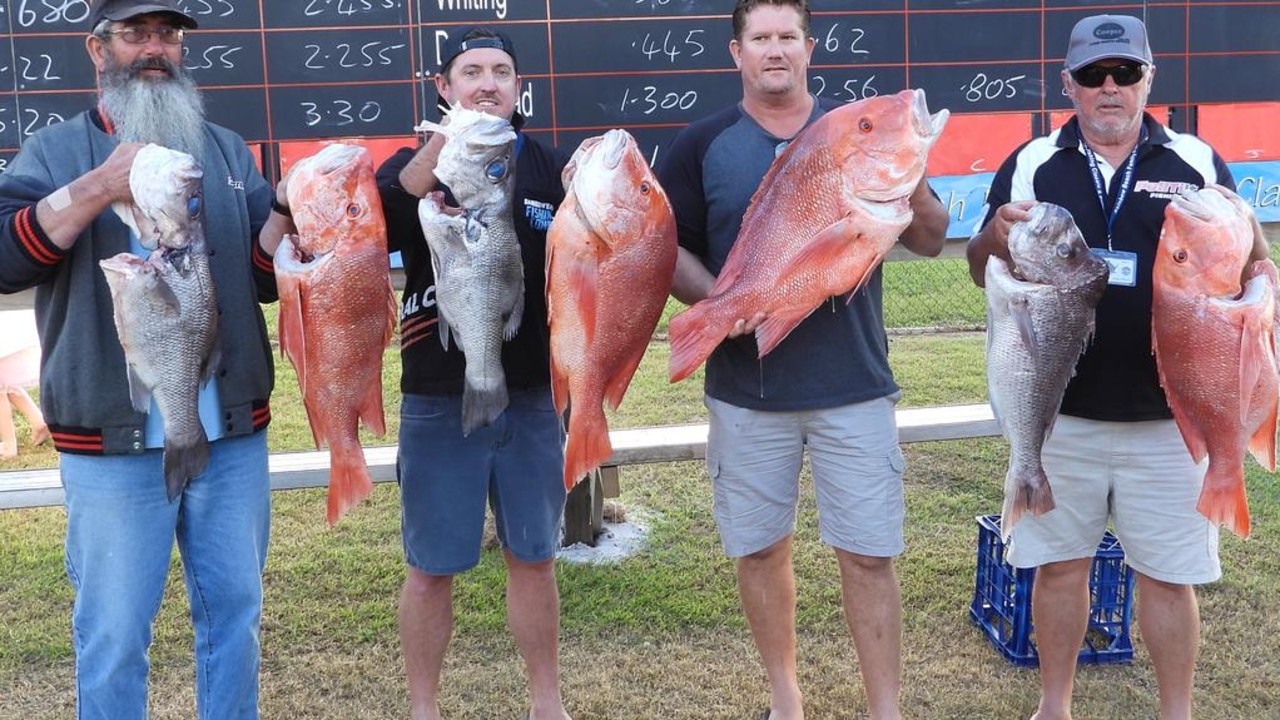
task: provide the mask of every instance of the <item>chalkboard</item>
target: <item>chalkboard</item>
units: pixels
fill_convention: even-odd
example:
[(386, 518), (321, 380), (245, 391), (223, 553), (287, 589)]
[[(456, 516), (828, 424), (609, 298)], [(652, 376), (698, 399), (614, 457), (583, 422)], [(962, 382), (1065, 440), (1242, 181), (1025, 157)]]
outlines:
[[(328, 138), (410, 138), (415, 123), (434, 114), (435, 91), (429, 79), (439, 69), (442, 40), (470, 24), (492, 25), (510, 34), (517, 48), (524, 87), (520, 103), (529, 131), (565, 148), (611, 127), (631, 129), (652, 159), (681, 126), (738, 100), (741, 84), (727, 52), (732, 0), (178, 0), (201, 25), (187, 36), (183, 61), (207, 96), (210, 119), (232, 128), (263, 149), (264, 169), (272, 176), (294, 148)], [(1160, 4), (1100, 0), (812, 0), (814, 52), (810, 88), (819, 95), (847, 101), (912, 87), (925, 88), (930, 106), (992, 122), (954, 122), (931, 161), (931, 171), (978, 172), (1018, 143), (1055, 125), (1071, 107), (1061, 92), (1059, 73), (1070, 27), (1082, 16), (1106, 11), (1145, 16), (1158, 68), (1152, 103), (1175, 129), (1195, 131), (1200, 106), (1280, 102), (1280, 0), (1182, 0)], [(88, 0), (0, 0), (0, 130), (1, 163), (37, 128), (69, 117), (93, 104), (96, 78), (84, 50)]]

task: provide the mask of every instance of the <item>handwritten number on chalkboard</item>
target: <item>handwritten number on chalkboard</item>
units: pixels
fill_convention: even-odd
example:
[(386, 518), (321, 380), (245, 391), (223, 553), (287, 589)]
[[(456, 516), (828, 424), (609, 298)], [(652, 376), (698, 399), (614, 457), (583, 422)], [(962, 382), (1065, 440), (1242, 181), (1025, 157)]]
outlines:
[(51, 112), (44, 119), (43, 125), (40, 125), (41, 117), (41, 113), (37, 110), (33, 108), (25, 108), (23, 112), (31, 115), (31, 121), (26, 124), (22, 129), (23, 138), (28, 137), (40, 128), (63, 122), (65, 118), (59, 114)]
[[(228, 17), (235, 13), (235, 6), (227, 0), (192, 0), (188, 2), (179, 2), (179, 8), (189, 15), (198, 16), (207, 16)], [(223, 12), (219, 12), (220, 8), (224, 8)]]
[[(840, 39), (836, 36), (841, 24), (837, 23), (832, 25), (825, 37), (823, 44), (824, 49), (828, 52), (834, 53), (840, 50), (842, 46)], [(858, 43), (862, 40), (866, 33), (862, 28), (854, 27), (848, 31), (853, 35), (853, 39), (849, 44), (849, 52), (853, 54), (869, 54), (868, 50), (862, 49), (857, 47)]]
[(321, 15), (330, 10), (339, 15), (349, 16), (374, 10), (375, 6), (381, 9), (391, 9), (399, 6), (395, 0), (309, 0), (304, 10), (304, 15), (309, 17)]
[[(833, 98), (847, 103), (878, 96), (880, 91), (872, 84), (876, 80), (876, 75), (872, 74), (863, 81), (856, 78), (846, 80), (840, 88), (833, 89)], [(821, 75), (813, 75), (813, 81), (818, 84), (814, 94), (821, 97), (828, 88), (826, 78)]]
[(36, 4), (30, 0), (21, 0), (17, 14), (20, 27), (30, 27), (38, 20), (48, 24), (63, 22), (74, 24), (81, 24), (88, 18), (89, 6), (88, 0), (63, 0), (59, 2), (52, 2), (48, 0), (40, 0), (39, 8), (48, 11), (41, 17), (37, 11), (29, 8), (28, 4)]
[[(393, 60), (386, 54), (407, 47), (403, 43), (382, 47), (382, 41), (376, 41), (363, 44), (360, 48), (360, 54), (364, 59), (351, 59), (352, 46), (348, 43), (340, 43), (335, 47), (342, 52), (337, 61), (337, 66), (341, 68), (372, 67), (376, 65), (389, 66), (393, 64)], [(305, 68), (313, 70), (321, 70), (325, 69), (324, 61), (329, 59), (329, 54), (324, 52), (322, 46), (315, 44), (306, 44), (305, 48), (309, 49), (311, 53), (304, 63)], [(370, 54), (370, 49), (376, 49), (376, 57)]]
[(664, 55), (674, 64), (679, 57), (687, 52), (690, 57), (696, 57), (707, 50), (704, 45), (695, 38), (705, 32), (703, 29), (694, 29), (689, 31), (682, 43), (672, 37), (672, 31), (667, 30), (659, 43), (652, 33), (645, 33), (644, 37), (640, 44), (640, 51), (651, 61), (655, 55)]
[(188, 70), (196, 70), (217, 68), (226, 69), (234, 69), (236, 65), (232, 58), (234, 54), (243, 50), (243, 46), (211, 45), (203, 51), (198, 59), (193, 63), (190, 57), (190, 46), (183, 46), (183, 55), (184, 67)]
[(1028, 76), (1022, 74), (1006, 78), (988, 77), (985, 73), (979, 72), (969, 82), (961, 86), (966, 101), (972, 103), (1003, 98), (1015, 98), (1018, 92), (1015, 84), (1024, 79)]
[(643, 86), (638, 97), (631, 97), (630, 88), (626, 88), (620, 109), (624, 114), (627, 110), (628, 106), (639, 102), (644, 104), (641, 110), (641, 114), (648, 115), (659, 109), (668, 110), (674, 109), (683, 110), (689, 110), (696, 104), (698, 97), (697, 92), (692, 90), (681, 93), (677, 91), (671, 91), (660, 94), (660, 90), (654, 86)]
[(325, 120), (327, 116), (337, 119), (329, 124), (339, 127), (353, 124), (358, 121), (362, 123), (373, 123), (380, 117), (382, 110), (380, 103), (367, 100), (353, 116), (354, 103), (346, 100), (338, 99), (330, 102), (322, 109), (320, 104), (306, 101), (299, 103), (304, 110), (305, 116), (304, 122), (309, 127), (318, 125)]
[(30, 58), (23, 56), (19, 56), (18, 60), (24, 65), (21, 74), (21, 79), (27, 81), (53, 81), (62, 79), (60, 75), (53, 74), (53, 60), (51, 56), (47, 54), (41, 54), (39, 57), (43, 59), (44, 70), (34, 75), (29, 74), (33, 65), (38, 64)]

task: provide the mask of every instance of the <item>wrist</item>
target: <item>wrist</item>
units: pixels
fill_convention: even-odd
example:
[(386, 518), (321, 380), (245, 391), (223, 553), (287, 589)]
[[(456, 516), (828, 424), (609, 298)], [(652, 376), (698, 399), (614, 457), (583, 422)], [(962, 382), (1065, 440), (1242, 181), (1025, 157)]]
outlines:
[(292, 217), (291, 211), (289, 207), (280, 203), (278, 199), (274, 195), (271, 200), (271, 210), (278, 214), (291, 219)]

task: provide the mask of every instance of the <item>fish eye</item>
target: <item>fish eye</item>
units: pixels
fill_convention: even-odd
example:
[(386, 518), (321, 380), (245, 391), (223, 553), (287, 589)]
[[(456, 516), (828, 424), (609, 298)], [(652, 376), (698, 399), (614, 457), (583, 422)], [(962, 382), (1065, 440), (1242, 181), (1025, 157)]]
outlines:
[(1184, 263), (1188, 258), (1188, 254), (1186, 250), (1181, 248), (1176, 250), (1172, 255), (1173, 260), (1178, 263)]
[(359, 204), (355, 203), (351, 203), (346, 207), (346, 212), (347, 216), (353, 218), (358, 217), (362, 213), (362, 209)]
[(859, 127), (860, 131), (864, 133), (868, 133), (872, 131), (874, 127), (871, 121), (865, 118), (859, 120)]
[(1056, 245), (1055, 252), (1059, 258), (1067, 259), (1073, 257), (1075, 253), (1073, 247), (1068, 243), (1060, 243)]
[(200, 218), (202, 202), (199, 195), (196, 195), (189, 198), (187, 202), (189, 218), (192, 219)]
[(642, 194), (648, 194), (650, 191), (650, 186), (647, 181), (641, 183), (639, 189)]
[(501, 181), (507, 176), (508, 168), (507, 158), (500, 159), (491, 161), (485, 168), (485, 173), (489, 180), (494, 181)]

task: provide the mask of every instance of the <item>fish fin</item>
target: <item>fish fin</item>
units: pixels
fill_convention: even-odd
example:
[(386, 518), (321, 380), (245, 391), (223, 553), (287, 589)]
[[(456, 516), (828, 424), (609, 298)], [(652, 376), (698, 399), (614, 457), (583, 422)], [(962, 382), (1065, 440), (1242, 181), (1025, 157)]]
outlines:
[(758, 358), (762, 358), (775, 348), (779, 344), (809, 315), (813, 312), (814, 308), (797, 307), (773, 312), (756, 328), (755, 337), (758, 348)]
[(1197, 510), (1211, 522), (1217, 525), (1223, 525), (1239, 537), (1247, 539), (1251, 531), (1251, 523), (1243, 475), (1243, 465), (1229, 466), (1225, 475), (1211, 461), (1197, 504)]
[(207, 438), (201, 428), (196, 442), (189, 444), (179, 444), (166, 436), (163, 460), (167, 499), (171, 502), (181, 494), (191, 479), (203, 472), (207, 464), (210, 452)]
[(503, 328), (503, 337), (504, 341), (509, 341), (515, 337), (519, 330), (523, 318), (524, 302), (524, 286), (522, 278), (516, 297), (515, 302), (510, 313), (506, 319)]
[(386, 425), (381, 382), (374, 382), (369, 385), (359, 409), (359, 417), (364, 428), (378, 437), (383, 437), (386, 433)]
[(152, 398), (152, 391), (137, 373), (134, 367), (130, 364), (127, 369), (130, 399), (135, 410), (142, 413), (146, 413), (150, 410)]
[(1273, 369), (1274, 361), (1266, 357), (1267, 351), (1264, 332), (1246, 317), (1242, 329), (1240, 343), (1238, 375), (1239, 417), (1242, 423), (1247, 423), (1254, 389), (1266, 363), (1271, 362)]
[(305, 398), (307, 389), (307, 377), (305, 317), (304, 297), (300, 283), (297, 278), (277, 275), (278, 303), (278, 335), (282, 354), (288, 357), (295, 370), (302, 393)]
[(372, 482), (359, 444), (347, 445), (334, 447), (331, 452), (331, 462), (327, 502), (327, 524), (332, 527), (351, 509), (357, 505), (372, 492)]
[(566, 489), (570, 489), (593, 470), (597, 468), (612, 455), (612, 447), (609, 438), (607, 420), (597, 401), (588, 407), (580, 404), (569, 415), (569, 427), (565, 452), (564, 480)]
[(1011, 465), (1006, 477), (1001, 526), (1002, 539), (1007, 541), (1014, 527), (1026, 513), (1036, 516), (1042, 515), (1054, 509), (1056, 505), (1050, 484), (1043, 468), (1038, 468), (1025, 478), (1015, 472)]
[(494, 388), (490, 390), (476, 389), (469, 385), (464, 386), (462, 416), (462, 429), (464, 437), (477, 428), (487, 426), (503, 412), (508, 404), (508, 392), (504, 381), (496, 384)]
[(669, 368), (669, 382), (676, 383), (691, 375), (708, 357), (728, 334), (728, 328), (716, 329), (711, 324), (720, 324), (711, 316), (713, 298), (709, 297), (697, 303), (672, 317), (669, 323), (669, 341), (670, 345)]
[(1025, 295), (1015, 295), (1010, 298), (1009, 305), (1010, 314), (1024, 347), (1034, 356), (1039, 354), (1038, 342), (1029, 301)]
[(1278, 405), (1275, 398), (1270, 398), (1271, 405), (1267, 416), (1251, 437), (1248, 447), (1249, 451), (1256, 461), (1270, 472), (1274, 472), (1276, 468), (1276, 444)]
[(618, 408), (643, 357), (647, 346), (641, 346), (632, 356), (626, 359), (608, 381), (604, 391), (604, 399), (610, 409), (614, 410)]
[(570, 396), (569, 375), (565, 365), (561, 363), (559, 359), (553, 351), (551, 359), (551, 384), (553, 403), (558, 415), (562, 416), (568, 406)]
[(564, 263), (567, 277), (562, 287), (567, 288), (571, 296), (569, 302), (572, 306), (561, 311), (577, 312), (579, 316), (584, 335), (584, 346), (589, 347), (593, 344), (596, 328), (599, 297), (598, 292), (598, 264), (594, 255), (587, 257), (568, 254), (564, 257), (557, 256), (556, 263)]

